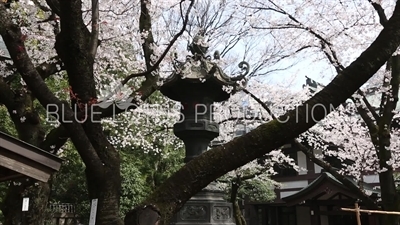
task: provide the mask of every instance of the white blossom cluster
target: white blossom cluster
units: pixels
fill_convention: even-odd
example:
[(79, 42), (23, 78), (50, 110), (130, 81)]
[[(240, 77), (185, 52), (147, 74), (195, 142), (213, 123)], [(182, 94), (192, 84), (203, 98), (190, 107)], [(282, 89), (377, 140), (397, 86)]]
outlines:
[[(340, 172), (346, 175), (353, 177), (358, 180), (362, 180), (365, 173), (373, 173), (385, 171), (387, 169), (379, 167), (376, 147), (373, 145), (370, 133), (367, 126), (358, 113), (354, 113), (354, 107), (351, 106), (352, 103), (347, 103), (351, 105), (347, 107), (342, 106), (329, 115), (322, 121), (305, 133), (301, 135), (301, 140), (307, 140), (310, 145), (314, 148), (323, 150), (323, 155), (338, 158), (342, 163), (342, 168)], [(389, 148), (391, 155), (391, 160), (387, 163), (395, 169), (400, 167), (400, 140), (397, 138), (400, 133), (397, 128), (393, 128), (389, 135), (391, 135)], [(337, 146), (337, 149), (330, 149), (329, 146)]]
[[(271, 115), (257, 102), (249, 95), (242, 92), (234, 95), (227, 101), (215, 106), (214, 118), (220, 122), (221, 133), (217, 140), (224, 142), (230, 141), (238, 135), (237, 131), (244, 128), (244, 133), (249, 131), (264, 123), (272, 120)], [(264, 82), (253, 80), (248, 85), (247, 89), (264, 103), (265, 103), (272, 112), (277, 117), (292, 109), (307, 97), (306, 92), (291, 92), (286, 88), (275, 85), (269, 85)], [(239, 177), (244, 177), (256, 174), (253, 179), (259, 180), (265, 182), (271, 182), (276, 187), (280, 187), (279, 183), (274, 181), (269, 178), (277, 173), (274, 169), (274, 165), (280, 164), (284, 164), (298, 171), (305, 168), (300, 168), (293, 159), (283, 153), (280, 148), (265, 155), (264, 160), (256, 160), (226, 174), (223, 179), (233, 179)], [(219, 184), (221, 188), (227, 188), (228, 184), (223, 182)], [(238, 134), (242, 135), (243, 133)]]
[(110, 142), (119, 148), (124, 148), (128, 147), (138, 149), (147, 153), (151, 152), (162, 153), (164, 147), (169, 145), (173, 146), (177, 149), (183, 147), (183, 143), (179, 141), (174, 135), (172, 131), (173, 126), (179, 119), (179, 107), (177, 107), (177, 103), (163, 97), (155, 104), (144, 103), (134, 110), (121, 114), (120, 116), (104, 120), (104, 125), (113, 132), (110, 136)]

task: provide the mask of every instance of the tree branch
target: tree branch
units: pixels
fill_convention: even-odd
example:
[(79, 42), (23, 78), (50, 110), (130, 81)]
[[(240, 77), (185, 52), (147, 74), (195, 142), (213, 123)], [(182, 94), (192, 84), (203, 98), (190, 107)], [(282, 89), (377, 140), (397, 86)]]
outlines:
[(52, 129), (47, 135), (44, 140), (39, 147), (44, 150), (49, 152), (53, 152), (53, 154), (57, 154), (57, 151), (66, 143), (70, 136), (64, 126), (60, 126), (60, 127)]
[[(371, 138), (378, 132), (377, 121), (373, 121), (375, 120), (369, 115), (368, 114), (369, 110), (363, 107), (361, 101), (357, 98), (351, 97), (351, 99), (354, 103), (356, 106), (357, 111), (360, 115), (367, 126), (371, 135)], [(375, 145), (376, 144), (376, 140), (372, 139), (372, 141)]]
[(380, 183), (384, 183), (386, 185), (381, 185), (381, 190), (384, 210), (398, 210), (398, 202), (400, 197), (396, 189), (394, 177), (394, 167), (389, 163), (392, 158), (392, 152), (390, 148), (391, 142), (391, 125), (394, 114), (393, 110), (396, 108), (398, 100), (400, 77), (400, 55), (391, 57), (389, 65), (391, 68), (391, 77), (388, 87), (390, 90), (383, 93), (382, 98), (384, 102), (381, 119), (378, 123), (379, 130), (378, 135), (379, 144), (377, 150), (377, 154), (378, 156), (380, 169), (382, 170), (379, 174)]
[[(47, 79), (50, 76), (54, 74), (63, 70), (64, 68), (60, 59), (58, 58), (60, 57), (54, 56), (56, 57), (52, 57), (49, 61), (51, 62), (44, 62), (37, 66), (36, 67), (37, 72), (39, 73), (43, 80)], [(9, 83), (13, 80), (18, 77), (19, 74), (17, 70), (15, 73), (5, 78), (5, 82), (8, 83)]]
[(222, 124), (229, 121), (255, 121), (266, 122), (267, 120), (266, 118), (260, 117), (229, 117), (231, 118), (227, 118), (218, 122), (218, 124)]
[(154, 64), (152, 64), (150, 56), (153, 54), (153, 49), (152, 51), (151, 46), (154, 42), (153, 36), (151, 30), (151, 18), (148, 11), (147, 6), (147, 2), (151, 1), (141, 0), (141, 8), (142, 12), (140, 18), (140, 31), (148, 33), (142, 46), (143, 46), (144, 55), (145, 57), (147, 70), (144, 72), (130, 75), (125, 78), (122, 82), (123, 85), (127, 83), (132, 78), (140, 76), (144, 76), (148, 77), (153, 71), (157, 70), (159, 66), (163, 60), (177, 40), (184, 32), (186, 28), (187, 24), (189, 20), (189, 15), (195, 1), (194, 0), (190, 0), (190, 4), (186, 12), (185, 17), (183, 21), (182, 29), (174, 36), (162, 54)]
[(55, 14), (60, 15), (60, 4), (59, 0), (46, 0), (46, 2), (50, 8)]
[(379, 121), (380, 117), (374, 108), (369, 102), (366, 97), (365, 93), (359, 89), (357, 90), (357, 94), (361, 95), (363, 102), (369, 111), (372, 115), (375, 120), (375, 121)]
[(3, 104), (9, 109), (11, 109), (14, 104), (14, 98), (15, 94), (14, 93), (10, 87), (4, 80), (4, 79), (0, 77), (0, 105)]
[(91, 22), (92, 24), (91, 37), (89, 46), (89, 50), (92, 57), (95, 58), (98, 46), (99, 26), (99, 0), (92, 0), (92, 18)]
[[(101, 109), (101, 117), (103, 118), (112, 116), (125, 111), (135, 109), (140, 103), (140, 101), (144, 101), (146, 99), (153, 93), (158, 89), (157, 82), (159, 77), (151, 75), (159, 66), (171, 48), (180, 36), (182, 35), (186, 28), (187, 24), (189, 20), (189, 15), (195, 1), (191, 0), (190, 4), (184, 18), (182, 28), (173, 38), (165, 50), (157, 61), (152, 66), (151, 62), (151, 58), (150, 56), (154, 53), (150, 47), (154, 42), (153, 35), (151, 31), (151, 18), (147, 9), (147, 5), (150, 1), (141, 0), (141, 13), (139, 21), (139, 28), (141, 32), (147, 33), (144, 42), (142, 46), (144, 53), (146, 63), (147, 71), (140, 73), (132, 74), (126, 77), (120, 84), (125, 85), (131, 79), (137, 77), (145, 76), (146, 80), (143, 82), (141, 87), (129, 96), (133, 98), (130, 105), (127, 109), (120, 109), (112, 105), (105, 109)], [(137, 99), (137, 95), (141, 96), (140, 97), (139, 102)]]
[(1, 56), (0, 54), (0, 61), (5, 61), (10, 60), (12, 59), (6, 56)]
[(400, 72), (400, 56), (396, 55), (397, 56), (392, 57), (391, 64), (392, 67), (391, 72), (391, 77), (390, 82), (389, 84), (391, 88), (388, 94), (387, 95), (385, 104), (383, 110), (383, 114), (380, 122), (387, 126), (389, 129), (394, 115), (393, 110), (397, 109), (396, 108), (399, 97)]
[[(320, 41), (322, 51), (334, 67), (335, 68), (337, 73), (341, 73), (339, 72), (344, 69), (344, 67), (340, 62), (335, 51), (332, 47), (333, 46), (330, 42), (315, 31), (310, 27), (306, 26), (297, 19), (294, 16), (287, 12), (271, 0), (267, 0), (277, 8), (278, 9), (274, 9), (270, 7), (248, 7), (253, 9), (262, 10), (272, 10), (278, 13), (285, 15), (296, 24), (288, 24), (281, 26), (274, 27), (274, 29), (282, 29), (293, 28), (300, 29), (304, 30), (313, 36)], [(256, 29), (264, 29), (266, 28), (259, 27)]]
[(368, 0), (376, 11), (378, 15), (380, 20), (380, 24), (383, 26), (385, 26), (385, 24), (386, 24), (388, 20), (385, 13), (383, 8), (382, 8), (381, 4), (380, 4), (376, 1)]
[(54, 56), (56, 57), (52, 57), (49, 61), (51, 62), (44, 62), (37, 66), (36, 65), (36, 69), (43, 80), (47, 79), (50, 76), (65, 69), (62, 62), (58, 56)]

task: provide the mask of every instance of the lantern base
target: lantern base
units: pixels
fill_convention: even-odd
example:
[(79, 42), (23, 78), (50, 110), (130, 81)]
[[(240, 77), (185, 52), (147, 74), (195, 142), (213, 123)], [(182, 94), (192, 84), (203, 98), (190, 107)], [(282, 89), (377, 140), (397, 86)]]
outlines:
[(171, 225), (218, 225), (222, 224), (227, 225), (235, 225), (234, 221), (232, 204), (228, 202), (223, 199), (224, 194), (220, 191), (214, 189), (215, 184), (210, 184), (209, 186), (191, 198), (174, 217), (172, 221)]

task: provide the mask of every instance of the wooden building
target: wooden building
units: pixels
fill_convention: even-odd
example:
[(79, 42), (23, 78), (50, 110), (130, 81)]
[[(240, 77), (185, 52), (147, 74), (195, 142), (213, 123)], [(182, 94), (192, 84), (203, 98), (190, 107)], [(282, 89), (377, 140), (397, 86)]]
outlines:
[[(280, 189), (275, 190), (277, 196), (274, 202), (268, 203), (257, 203), (247, 202), (245, 205), (245, 215), (248, 225), (352, 225), (356, 224), (355, 213), (340, 210), (341, 207), (354, 208), (354, 204), (357, 200), (356, 196), (346, 187), (329, 173), (324, 172), (322, 168), (315, 164), (304, 155), (305, 154), (293, 148), (287, 144), (284, 148), (284, 152), (292, 157), (297, 163), (297, 165), (308, 170), (298, 172), (290, 168), (277, 168), (279, 174), (272, 178), (283, 185)], [(366, 174), (363, 178), (362, 188), (370, 192), (372, 197), (379, 198), (381, 193), (375, 187), (379, 186), (379, 178), (377, 174)], [(377, 215), (361, 214), (362, 225), (378, 225)], [(314, 154), (321, 154), (319, 150), (314, 150)], [(347, 178), (352, 182), (357, 185), (355, 181), (351, 178)], [(359, 206), (363, 207), (362, 201)]]
[(26, 177), (34, 179), (43, 182), (47, 182), (51, 175), (60, 169), (62, 161), (63, 160), (54, 155), (4, 133), (0, 132), (0, 182)]

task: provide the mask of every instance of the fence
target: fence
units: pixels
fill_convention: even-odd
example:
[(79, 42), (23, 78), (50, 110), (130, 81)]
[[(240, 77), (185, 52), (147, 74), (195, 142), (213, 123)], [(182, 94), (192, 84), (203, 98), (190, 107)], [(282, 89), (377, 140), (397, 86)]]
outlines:
[(357, 225), (361, 225), (360, 213), (368, 213), (385, 214), (396, 215), (400, 215), (400, 212), (393, 211), (389, 211), (373, 210), (368, 210), (360, 209), (358, 204), (356, 201), (355, 206), (355, 208), (354, 209), (348, 208), (341, 208), (341, 210), (345, 211), (349, 211), (354, 212), (356, 213)]
[(75, 213), (75, 205), (68, 203), (53, 203), (48, 207), (50, 208), (52, 212), (63, 213)]
[(53, 203), (49, 205), (49, 207), (53, 214), (53, 217), (49, 225), (76, 225), (80, 224), (77, 217), (75, 213), (75, 205), (67, 203)]

